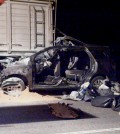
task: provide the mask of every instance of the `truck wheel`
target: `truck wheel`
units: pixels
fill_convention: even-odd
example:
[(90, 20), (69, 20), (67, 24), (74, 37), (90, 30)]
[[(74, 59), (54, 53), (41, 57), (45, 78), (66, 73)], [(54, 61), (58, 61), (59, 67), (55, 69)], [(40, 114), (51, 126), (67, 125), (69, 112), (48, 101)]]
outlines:
[(101, 85), (102, 84), (102, 80), (104, 80), (106, 78), (102, 76), (98, 76), (94, 77), (91, 81), (91, 85), (93, 89), (98, 90), (98, 89)]
[(2, 84), (1, 89), (2, 89), (4, 93), (11, 95), (15, 95), (14, 96), (18, 95), (18, 93), (21, 93), (24, 89), (25, 91), (25, 84), (23, 80), (17, 77), (13, 77), (9, 78), (3, 81)]

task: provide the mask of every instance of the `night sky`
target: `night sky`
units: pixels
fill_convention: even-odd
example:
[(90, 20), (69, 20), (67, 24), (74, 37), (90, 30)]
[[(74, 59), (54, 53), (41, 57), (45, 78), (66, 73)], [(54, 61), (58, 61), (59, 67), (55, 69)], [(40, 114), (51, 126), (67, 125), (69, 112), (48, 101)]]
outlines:
[(106, 1), (103, 2), (99, 0), (96, 0), (96, 2), (90, 1), (89, 2), (84, 0), (85, 1), (77, 0), (58, 0), (57, 17), (57, 28), (58, 28), (63, 32), (70, 36), (72, 36), (84, 42), (89, 44), (104, 45), (108, 45), (115, 48), (115, 47), (120, 48), (120, 8), (118, 3), (114, 1), (106, 3)]
[(66, 34), (73, 37), (78, 39), (88, 44), (100, 45), (101, 46), (105, 45), (106, 46), (110, 46), (111, 53), (112, 57), (116, 63), (117, 69), (117, 74), (120, 80), (120, 4), (115, 1), (103, 1), (105, 2), (98, 0), (94, 1), (89, 0), (89, 2), (85, 0), (58, 0), (57, 17), (57, 28), (59, 29)]

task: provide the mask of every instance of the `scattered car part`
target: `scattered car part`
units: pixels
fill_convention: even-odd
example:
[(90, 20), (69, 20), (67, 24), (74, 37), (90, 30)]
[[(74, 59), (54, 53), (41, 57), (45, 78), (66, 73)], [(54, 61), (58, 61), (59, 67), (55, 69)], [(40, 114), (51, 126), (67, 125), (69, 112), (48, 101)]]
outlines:
[(24, 89), (25, 89), (25, 85), (22, 79), (16, 77), (12, 77), (10, 78), (9, 78), (3, 81), (2, 86), (1, 84), (1, 88), (3, 91), (5, 93), (12, 96), (19, 96)]
[(66, 119), (79, 118), (80, 117), (81, 111), (79, 109), (75, 109), (69, 106), (69, 104), (61, 103), (57, 103), (55, 104), (50, 104), (48, 105), (50, 109), (52, 112), (52, 114), (60, 118), (68, 118)]

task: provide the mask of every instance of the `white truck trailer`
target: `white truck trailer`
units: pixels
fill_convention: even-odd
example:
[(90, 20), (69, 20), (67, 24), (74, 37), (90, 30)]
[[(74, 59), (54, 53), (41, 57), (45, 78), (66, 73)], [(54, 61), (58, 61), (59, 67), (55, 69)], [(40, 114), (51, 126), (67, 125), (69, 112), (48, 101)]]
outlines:
[(54, 34), (53, 22), (53, 18), (55, 11), (54, 12), (55, 6), (55, 0), (6, 0), (0, 7), (0, 56), (10, 56), (14, 55), (15, 56), (28, 55), (36, 52), (44, 48), (44, 47), (48, 47), (53, 40)]

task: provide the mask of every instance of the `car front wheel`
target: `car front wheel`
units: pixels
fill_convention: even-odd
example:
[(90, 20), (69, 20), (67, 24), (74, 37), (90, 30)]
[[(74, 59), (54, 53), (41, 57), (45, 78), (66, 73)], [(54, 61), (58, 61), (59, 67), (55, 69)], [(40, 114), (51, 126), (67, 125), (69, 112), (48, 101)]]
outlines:
[(16, 77), (13, 77), (9, 78), (3, 81), (2, 84), (1, 88), (3, 91), (5, 93), (9, 95), (13, 95), (16, 96), (20, 93), (25, 89), (25, 85), (24, 81), (20, 78)]

